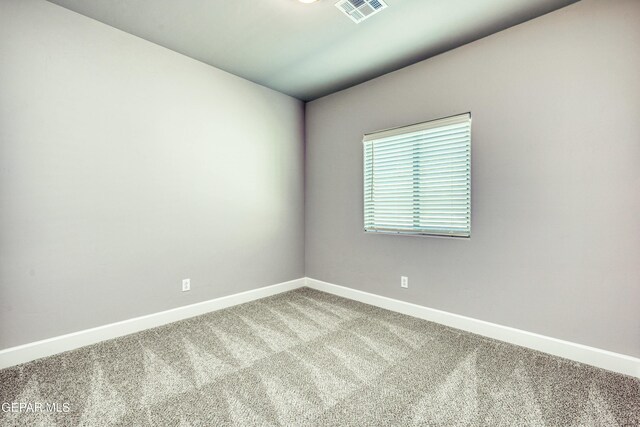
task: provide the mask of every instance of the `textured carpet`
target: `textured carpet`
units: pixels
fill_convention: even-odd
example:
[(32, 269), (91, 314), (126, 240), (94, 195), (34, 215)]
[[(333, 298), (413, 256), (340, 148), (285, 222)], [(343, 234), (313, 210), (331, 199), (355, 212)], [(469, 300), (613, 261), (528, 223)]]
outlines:
[(613, 426), (640, 425), (640, 380), (620, 375), (304, 288), (293, 291), (0, 371), (0, 403), (22, 402), (68, 404), (68, 412), (0, 412), (0, 425), (87, 426), (188, 426), (248, 425), (323, 426), (425, 425), (444, 426)]

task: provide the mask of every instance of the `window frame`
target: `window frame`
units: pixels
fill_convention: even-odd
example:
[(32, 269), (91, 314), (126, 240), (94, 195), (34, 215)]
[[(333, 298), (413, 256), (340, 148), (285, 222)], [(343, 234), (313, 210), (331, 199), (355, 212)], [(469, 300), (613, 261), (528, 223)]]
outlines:
[[(367, 133), (363, 135), (363, 171), (362, 175), (363, 179), (362, 187), (363, 191), (363, 210), (364, 232), (368, 234), (375, 234), (398, 235), (420, 237), (450, 238), (467, 240), (471, 238), (472, 224), (472, 136), (472, 116), (471, 112), (467, 112), (397, 127), (390, 128), (374, 132)], [(467, 174), (468, 196), (468, 228), (459, 233), (444, 232), (440, 233), (429, 230), (421, 230), (416, 228), (408, 230), (397, 230), (380, 228), (374, 229), (367, 227), (367, 166), (367, 161), (366, 157), (367, 153), (366, 144), (389, 135), (395, 136), (412, 133), (424, 129), (432, 129), (447, 126), (446, 120), (462, 120), (465, 116), (468, 121), (469, 132), (468, 143), (468, 170)], [(420, 180), (414, 174), (414, 188), (416, 188), (416, 179)], [(413, 196), (414, 204), (418, 197)], [(443, 123), (437, 126), (437, 122)], [(418, 207), (417, 212), (421, 212)], [(416, 227), (415, 220), (414, 227)]]

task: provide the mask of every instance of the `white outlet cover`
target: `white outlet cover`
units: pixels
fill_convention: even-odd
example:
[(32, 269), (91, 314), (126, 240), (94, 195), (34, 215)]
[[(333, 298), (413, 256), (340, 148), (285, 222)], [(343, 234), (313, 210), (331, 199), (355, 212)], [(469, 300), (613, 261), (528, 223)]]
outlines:
[(182, 282), (182, 290), (183, 292), (191, 290), (190, 289), (190, 279), (183, 279)]
[(404, 288), (408, 288), (408, 277), (404, 276), (401, 276), (401, 287)]

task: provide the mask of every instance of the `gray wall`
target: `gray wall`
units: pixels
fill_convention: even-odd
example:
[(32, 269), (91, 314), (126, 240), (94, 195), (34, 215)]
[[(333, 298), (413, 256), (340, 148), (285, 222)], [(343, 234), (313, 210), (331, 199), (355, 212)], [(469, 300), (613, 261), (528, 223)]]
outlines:
[[(293, 279), (304, 276), (303, 157), (303, 106), (299, 101), (241, 79), (46, 2), (33, 0), (0, 0), (0, 276), (0, 349), (125, 319)], [(193, 283), (191, 293), (180, 292), (181, 279), (189, 277)]]
[[(636, 0), (587, 0), (410, 67), (307, 104), (306, 189), (306, 273), (309, 277), (541, 334), (640, 357), (640, 125), (640, 3)], [(471, 240), (363, 234), (362, 151), (362, 133), (469, 111), (473, 113), (472, 232)], [(409, 290), (400, 289), (400, 275), (409, 276)]]

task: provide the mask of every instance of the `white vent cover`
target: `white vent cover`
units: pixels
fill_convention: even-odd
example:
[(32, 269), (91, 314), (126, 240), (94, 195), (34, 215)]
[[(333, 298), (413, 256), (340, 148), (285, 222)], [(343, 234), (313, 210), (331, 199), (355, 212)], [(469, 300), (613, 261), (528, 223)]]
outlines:
[(356, 23), (358, 23), (372, 16), (387, 7), (387, 4), (382, 0), (340, 0), (334, 5), (352, 20)]

